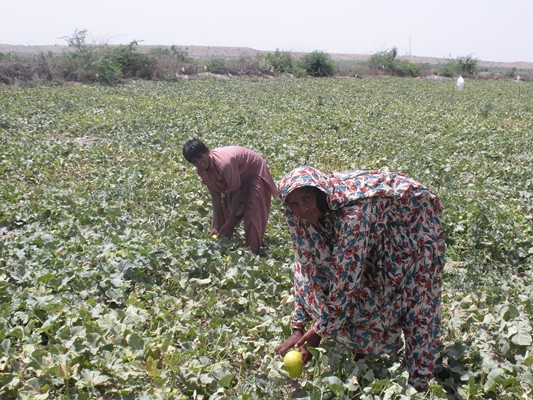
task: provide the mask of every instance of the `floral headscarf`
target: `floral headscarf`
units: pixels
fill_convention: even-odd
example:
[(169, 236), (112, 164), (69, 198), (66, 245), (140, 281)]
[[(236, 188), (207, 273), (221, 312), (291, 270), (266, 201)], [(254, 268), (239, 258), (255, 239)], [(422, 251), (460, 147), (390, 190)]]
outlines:
[[(368, 171), (364, 170), (353, 170), (334, 173), (327, 175), (310, 166), (302, 166), (291, 171), (283, 177), (279, 185), (280, 199), (284, 205), (288, 195), (295, 189), (306, 186), (316, 187), (326, 193), (328, 206), (332, 211), (337, 210), (350, 203), (364, 198), (401, 196), (415, 188), (420, 194), (431, 193), (423, 185), (402, 174), (391, 172), (375, 170)], [(288, 210), (288, 216), (293, 214)]]

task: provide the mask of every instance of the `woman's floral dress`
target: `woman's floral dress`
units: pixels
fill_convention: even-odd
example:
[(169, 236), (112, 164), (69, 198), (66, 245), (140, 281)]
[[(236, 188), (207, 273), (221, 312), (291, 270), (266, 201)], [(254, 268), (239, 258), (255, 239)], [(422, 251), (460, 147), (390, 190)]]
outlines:
[(301, 167), (290, 172), (282, 180), (279, 186), (282, 203), (291, 191), (302, 186), (314, 186), (325, 192), (329, 209), (323, 222), (315, 225), (298, 218), (287, 208), (285, 212), (295, 254), (294, 275), (295, 307), (291, 322), (292, 328), (305, 331), (305, 325), (311, 321), (317, 334), (324, 338), (333, 339), (358, 353), (367, 354), (396, 353), (405, 345), (405, 358), (411, 382), (415, 387), (424, 387), (433, 375), (435, 361), (440, 345), (442, 271), (445, 259), (444, 237), (440, 221), (441, 204), (435, 194), (416, 181), (402, 174), (380, 171), (348, 171), (326, 175), (311, 167)]

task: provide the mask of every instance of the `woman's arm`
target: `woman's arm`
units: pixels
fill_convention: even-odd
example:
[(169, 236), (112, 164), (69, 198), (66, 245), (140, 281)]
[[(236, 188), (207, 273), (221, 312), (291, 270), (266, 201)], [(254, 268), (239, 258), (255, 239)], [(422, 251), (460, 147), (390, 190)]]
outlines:
[(340, 212), (336, 226), (338, 239), (333, 249), (330, 266), (333, 277), (326, 301), (322, 305), (322, 311), (320, 317), (314, 324), (314, 330), (320, 337), (335, 337), (337, 332), (341, 330), (343, 325), (353, 312), (354, 303), (360, 300), (353, 297), (353, 292), (359, 287), (364, 265), (371, 246), (371, 240), (376, 219), (376, 208), (373, 202), (362, 201), (356, 205), (352, 205)]
[(288, 351), (296, 347), (299, 348), (302, 354), (302, 358), (304, 365), (312, 358), (312, 354), (308, 351), (307, 346), (313, 347), (317, 347), (320, 345), (321, 337), (316, 334), (312, 327), (308, 332), (305, 332), (305, 326), (311, 319), (304, 306), (303, 287), (300, 280), (298, 278), (299, 265), (295, 265), (295, 281), (294, 285), (295, 297), (294, 309), (291, 320), (291, 329), (292, 333), (289, 338), (276, 348), (276, 354), (283, 355)]
[(291, 318), (291, 330), (297, 330), (305, 333), (307, 323), (312, 319), (306, 309), (305, 304), (304, 282), (303, 278), (301, 274), (301, 265), (298, 261), (294, 261), (293, 267), (294, 279), (293, 287), (294, 301), (294, 307)]

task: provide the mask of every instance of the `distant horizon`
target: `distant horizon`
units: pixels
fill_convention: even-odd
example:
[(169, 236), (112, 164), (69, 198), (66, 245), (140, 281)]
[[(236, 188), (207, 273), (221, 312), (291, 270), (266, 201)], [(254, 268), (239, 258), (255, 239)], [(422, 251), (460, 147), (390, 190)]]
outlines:
[[(194, 44), (190, 45), (176, 44), (148, 44), (138, 41), (138, 47), (166, 48), (174, 46), (182, 49), (193, 48), (209, 48), (232, 49), (246, 49), (254, 52), (265, 53), (278, 51), (285, 51), (291, 53), (309, 53), (313, 51), (321, 51), (323, 50), (296, 51), (277, 48), (268, 50), (258, 49), (248, 46), (211, 45), (198, 45)], [(69, 47), (67, 43), (61, 44), (32, 44), (28, 45), (20, 44), (16, 44), (0, 43), (0, 52), (3, 51), (2, 47), (31, 48), (48, 47), (61, 48), (65, 48)], [(520, 68), (533, 69), (533, 61), (521, 60), (510, 61), (488, 60), (480, 59), (474, 56), (479, 63), (496, 64), (528, 64)], [(412, 55), (400, 54), (397, 56), (401, 58), (428, 59), (441, 60), (454, 59), (457, 57), (442, 57), (410, 54)], [(324, 51), (326, 53), (341, 56), (365, 56), (369, 57), (376, 53), (358, 53), (332, 52)], [(98, 46), (103, 45), (117, 46), (129, 44), (130, 43), (106, 43), (86, 43), (90, 45)], [(468, 54), (459, 57), (472, 56)]]
[[(176, 43), (170, 44), (159, 44), (147, 43), (143, 40), (132, 39), (131, 41), (125, 42), (112, 41), (108, 42), (90, 42), (86, 44), (95, 46), (104, 45), (110, 45), (114, 46), (125, 45), (137, 40), (139, 46), (156, 47), (167, 47), (176, 46), (180, 48), (194, 47), (213, 48), (235, 48), (248, 49), (260, 52), (265, 52), (286, 51), (292, 53), (309, 53), (315, 51), (322, 51), (329, 54), (348, 55), (371, 55), (383, 51), (387, 51), (398, 46), (393, 46), (372, 52), (357, 52), (335, 51), (330, 51), (318, 49), (304, 50), (295, 50), (285, 49), (277, 47), (272, 49), (264, 49), (246, 45), (206, 44), (189, 44), (185, 45)], [(533, 53), (530, 60), (524, 59), (510, 60), (512, 61), (491, 59), (482, 59), (476, 56), (472, 53), (467, 53), (454, 56), (450, 55), (443, 56), (412, 54), (398, 54), (398, 57), (408, 57), (438, 59), (444, 59), (471, 56), (480, 61), (491, 63), (503, 63), (507, 64), (518, 63), (522, 63), (533, 64)], [(20, 44), (4, 43), (0, 42), (0, 46), (27, 47), (69, 47), (64, 38), (65, 43), (42, 44)]]

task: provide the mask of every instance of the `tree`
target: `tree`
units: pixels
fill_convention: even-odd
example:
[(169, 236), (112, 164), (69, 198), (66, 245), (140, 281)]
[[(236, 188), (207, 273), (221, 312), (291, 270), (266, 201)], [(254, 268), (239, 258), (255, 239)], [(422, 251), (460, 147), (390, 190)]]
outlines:
[(92, 80), (96, 79), (97, 73), (95, 48), (86, 44), (87, 30), (78, 30), (76, 29), (72, 37), (64, 37), (68, 45), (72, 50), (64, 54), (64, 73), (67, 79), (72, 79), (77, 81)]
[(473, 74), (477, 72), (477, 68), (478, 60), (470, 55), (468, 55), (464, 57), (458, 57), (456, 60), (457, 65), (460, 67), (461, 73), (463, 75), (469, 75)]

